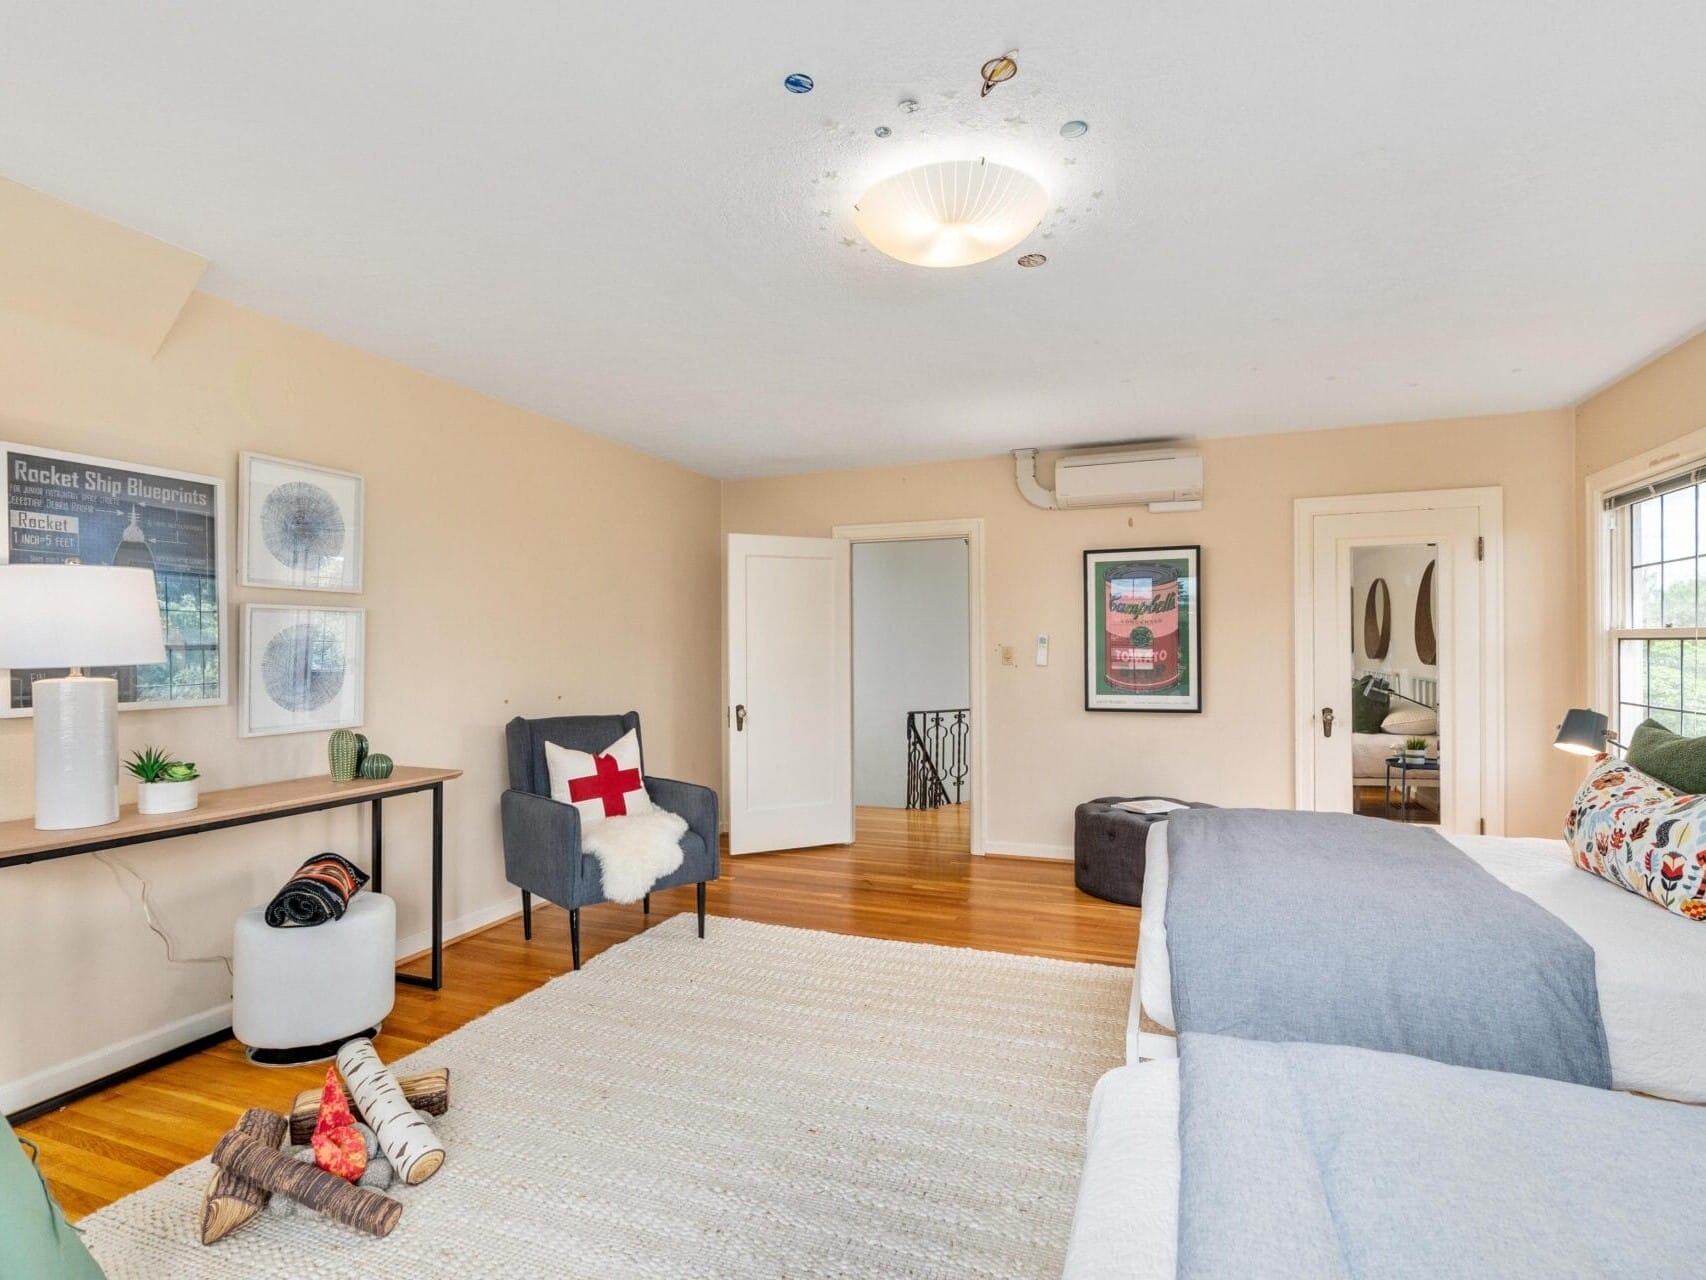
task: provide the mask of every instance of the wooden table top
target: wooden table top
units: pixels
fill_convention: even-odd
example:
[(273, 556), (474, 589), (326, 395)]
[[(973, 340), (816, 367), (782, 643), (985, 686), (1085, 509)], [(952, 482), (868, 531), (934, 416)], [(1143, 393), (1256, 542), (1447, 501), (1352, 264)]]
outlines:
[(0, 823), (0, 862), (74, 850), (86, 845), (112, 846), (155, 839), (339, 804), (346, 804), (419, 790), (460, 777), (462, 770), (415, 766), (397, 766), (389, 777), (338, 782), (325, 775), (201, 793), (199, 806), (191, 811), (161, 815), (139, 815), (134, 804), (121, 807), (119, 821), (101, 826), (55, 831), (37, 831), (31, 818)]

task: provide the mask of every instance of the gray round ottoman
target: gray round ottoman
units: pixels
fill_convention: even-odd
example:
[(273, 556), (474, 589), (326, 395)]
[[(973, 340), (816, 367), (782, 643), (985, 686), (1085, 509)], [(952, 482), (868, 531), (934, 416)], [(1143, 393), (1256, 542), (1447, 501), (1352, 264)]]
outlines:
[[(1165, 819), (1166, 814), (1144, 814), (1114, 807), (1126, 799), (1170, 799), (1166, 797), (1128, 797), (1110, 796), (1080, 804), (1075, 811), (1074, 854), (1076, 887), (1087, 894), (1122, 904), (1140, 906), (1145, 867), (1146, 842), (1150, 826)], [(1175, 801), (1191, 808), (1213, 807), (1189, 802)]]

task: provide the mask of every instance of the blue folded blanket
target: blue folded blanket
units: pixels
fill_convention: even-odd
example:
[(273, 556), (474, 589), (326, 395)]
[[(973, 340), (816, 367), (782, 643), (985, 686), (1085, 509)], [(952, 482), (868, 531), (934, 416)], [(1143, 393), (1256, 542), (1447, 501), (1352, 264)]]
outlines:
[(1168, 821), (1167, 935), (1176, 1029), (1257, 1039), (1352, 1045), (1420, 1056), (1458, 1065), (1516, 1072), (1609, 1089), (1612, 1072), (1599, 1006), (1594, 951), (1580, 936), (1529, 898), (1507, 887), (1435, 831), (1341, 814), (1221, 809), (1178, 811)]
[(1178, 1277), (1262, 1277), (1559, 1280), (1570, 1277), (1697, 1277), (1702, 1271), (1698, 1228), (1689, 1197), (1706, 1184), (1706, 1110), (1524, 1076), (1452, 1067), (1412, 1057), (1337, 1046), (1271, 1043), (1185, 1033), (1180, 1036), (1181, 1171)]

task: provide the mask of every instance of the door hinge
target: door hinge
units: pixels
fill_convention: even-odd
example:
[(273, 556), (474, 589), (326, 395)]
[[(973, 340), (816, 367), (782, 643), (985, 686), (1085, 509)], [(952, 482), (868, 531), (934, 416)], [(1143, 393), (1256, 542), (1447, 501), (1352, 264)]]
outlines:
[(1485, 835), (1486, 831), (1486, 826), (1485, 819), (1483, 818), (1478, 820), (1478, 828), (1479, 834)]
[(1484, 561), (1485, 555), (1485, 541), (1484, 536), (1478, 536), (1476, 545), (1477, 561)]

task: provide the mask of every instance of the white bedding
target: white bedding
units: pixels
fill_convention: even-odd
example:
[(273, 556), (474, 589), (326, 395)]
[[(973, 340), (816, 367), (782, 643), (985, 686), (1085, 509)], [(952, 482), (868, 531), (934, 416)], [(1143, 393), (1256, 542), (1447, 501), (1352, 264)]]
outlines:
[[(1575, 867), (1562, 840), (1476, 836), (1446, 837), (1508, 886), (1532, 898), (1594, 947), (1601, 1008), (1609, 1045), (1614, 1087), (1706, 1104), (1706, 924), (1680, 917)], [(1175, 1048), (1169, 1035), (1139, 1031), (1140, 1013), (1169, 1030), (1174, 1026), (1164, 912), (1167, 883), (1166, 823), (1157, 823), (1149, 833), (1132, 1016), (1128, 1028), (1128, 1060), (1173, 1056)]]
[(1067, 1280), (1171, 1280), (1175, 1273), (1180, 1172), (1178, 1064), (1176, 1060), (1118, 1068), (1104, 1075), (1095, 1088), (1089, 1113), (1086, 1155), (1064, 1275)]
[[(1407, 735), (1352, 733), (1352, 765), (1354, 779), (1383, 782), (1386, 776), (1386, 759), (1399, 753), (1407, 740)], [(1430, 756), (1438, 756), (1439, 740), (1438, 736), (1426, 736)], [(1417, 775), (1412, 774), (1410, 779), (1420, 785)]]

